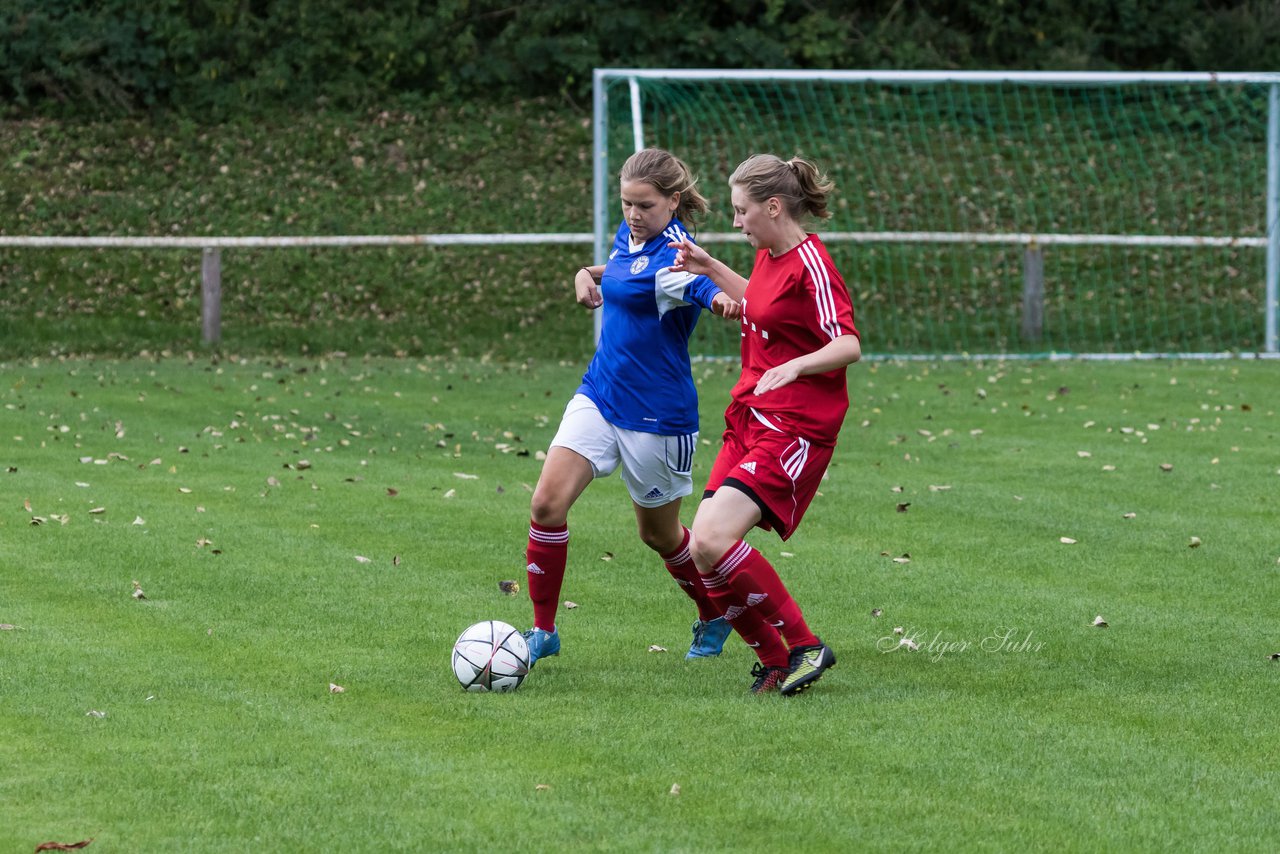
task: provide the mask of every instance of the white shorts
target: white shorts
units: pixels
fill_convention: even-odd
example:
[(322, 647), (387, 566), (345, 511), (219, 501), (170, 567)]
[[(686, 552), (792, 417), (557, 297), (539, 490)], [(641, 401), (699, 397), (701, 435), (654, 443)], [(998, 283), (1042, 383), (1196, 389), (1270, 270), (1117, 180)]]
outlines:
[(611, 424), (588, 397), (577, 393), (567, 406), (560, 426), (550, 447), (564, 447), (579, 454), (589, 461), (596, 478), (609, 476), (621, 463), (622, 477), (635, 504), (648, 508), (659, 507), (692, 493), (692, 460), (699, 433), (669, 436), (624, 429)]

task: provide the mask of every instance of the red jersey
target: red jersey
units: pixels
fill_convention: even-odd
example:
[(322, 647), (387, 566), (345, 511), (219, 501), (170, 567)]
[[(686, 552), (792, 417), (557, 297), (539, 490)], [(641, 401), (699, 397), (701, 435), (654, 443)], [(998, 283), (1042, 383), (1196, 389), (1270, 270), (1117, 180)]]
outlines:
[(848, 290), (821, 240), (811, 233), (798, 246), (774, 258), (765, 250), (758, 251), (742, 303), (741, 375), (731, 394), (734, 400), (778, 421), (784, 430), (819, 444), (833, 446), (849, 407), (845, 368), (799, 377), (792, 383), (757, 396), (753, 390), (763, 372), (819, 349), (840, 335), (858, 335)]

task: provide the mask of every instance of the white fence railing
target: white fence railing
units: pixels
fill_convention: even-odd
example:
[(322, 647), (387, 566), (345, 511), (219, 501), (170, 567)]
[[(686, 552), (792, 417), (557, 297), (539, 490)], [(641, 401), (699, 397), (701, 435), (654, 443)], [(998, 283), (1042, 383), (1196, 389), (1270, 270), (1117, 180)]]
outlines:
[(221, 338), (221, 250), (232, 248), (331, 248), (421, 246), (461, 246), (555, 244), (592, 244), (591, 233), (491, 234), (455, 234), (268, 237), (264, 236), (176, 237), (50, 236), (0, 236), (0, 247), (53, 248), (198, 249), (202, 251), (201, 318), (202, 338), (206, 344), (218, 343)]
[[(586, 233), (520, 233), (317, 236), (210, 236), (206, 237), (26, 236), (0, 236), (0, 247), (109, 249), (198, 249), (202, 251), (201, 294), (201, 325), (203, 342), (211, 344), (221, 341), (221, 307), (222, 295), (221, 250), (240, 248), (330, 248), (428, 246), (549, 245), (592, 245), (597, 235)], [(1178, 248), (1213, 246), (1265, 248), (1270, 244), (1267, 238), (1202, 236), (1153, 236), (1089, 234), (972, 233), (878, 232), (824, 232), (824, 242), (881, 243), (975, 243), (1017, 245), (1024, 247), (1024, 283), (1022, 324), (1024, 331), (1037, 329), (1043, 314), (1043, 269), (1039, 247), (1054, 245), (1135, 245)], [(728, 243), (743, 240), (738, 232), (714, 232), (698, 235), (700, 244)]]

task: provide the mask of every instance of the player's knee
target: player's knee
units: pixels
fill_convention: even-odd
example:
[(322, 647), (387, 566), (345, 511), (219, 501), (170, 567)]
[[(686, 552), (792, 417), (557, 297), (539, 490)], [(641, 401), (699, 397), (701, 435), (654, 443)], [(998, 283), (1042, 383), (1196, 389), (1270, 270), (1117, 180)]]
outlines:
[(530, 515), (533, 522), (545, 527), (554, 527), (566, 524), (569, 505), (563, 498), (550, 491), (539, 488), (535, 490), (531, 503)]
[(638, 532), (641, 540), (648, 548), (662, 555), (669, 554), (679, 548), (683, 537), (683, 530), (679, 526), (672, 531), (667, 531), (641, 527)]
[(690, 553), (696, 565), (701, 569), (708, 569), (714, 566), (725, 553), (733, 543), (726, 538), (723, 534), (710, 525), (699, 525), (696, 521), (694, 526), (691, 530)]

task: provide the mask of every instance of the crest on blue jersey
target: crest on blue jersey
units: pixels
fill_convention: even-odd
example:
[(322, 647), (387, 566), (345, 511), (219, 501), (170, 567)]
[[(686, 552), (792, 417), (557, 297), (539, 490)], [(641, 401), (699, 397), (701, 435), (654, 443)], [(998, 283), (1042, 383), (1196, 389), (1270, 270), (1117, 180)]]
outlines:
[(647, 268), (649, 261), (648, 256), (642, 255), (633, 261), (630, 267), (630, 273), (633, 275), (637, 275)]

